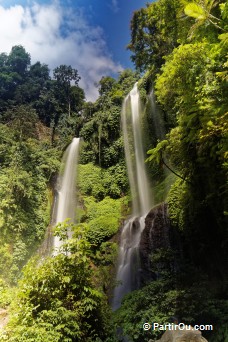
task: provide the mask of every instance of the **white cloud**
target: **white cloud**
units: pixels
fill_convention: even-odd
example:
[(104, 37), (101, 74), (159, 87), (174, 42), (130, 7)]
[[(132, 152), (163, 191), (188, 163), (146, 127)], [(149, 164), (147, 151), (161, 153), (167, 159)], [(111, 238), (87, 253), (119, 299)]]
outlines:
[(98, 27), (92, 27), (88, 23), (80, 10), (64, 9), (59, 6), (56, 1), (51, 4), (42, 4), (34, 3), (30, 6), (23, 7), (19, 5), (15, 5), (8, 8), (0, 7), (0, 20), (1, 52), (9, 53), (13, 45), (23, 45), (27, 52), (31, 53), (32, 63), (37, 61), (48, 64), (49, 68), (52, 69), (61, 64), (71, 65), (78, 70), (81, 77), (80, 85), (85, 91), (88, 100), (95, 100), (97, 96), (97, 90), (94, 85), (104, 75), (115, 73), (122, 70), (121, 66), (113, 61), (107, 50), (106, 44), (102, 36), (102, 29)]
[(119, 10), (118, 1), (116, 0), (112, 0), (112, 10), (117, 13)]

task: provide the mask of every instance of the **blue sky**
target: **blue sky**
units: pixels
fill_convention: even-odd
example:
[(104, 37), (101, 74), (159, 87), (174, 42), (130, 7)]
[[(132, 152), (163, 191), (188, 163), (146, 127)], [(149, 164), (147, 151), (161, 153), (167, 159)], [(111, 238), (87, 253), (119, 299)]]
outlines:
[(123, 68), (134, 67), (130, 61), (130, 52), (125, 49), (130, 40), (130, 21), (133, 11), (145, 6), (148, 1), (141, 0), (33, 0), (0, 0), (0, 35), (1, 39), (0, 52), (10, 52), (12, 46), (22, 44), (31, 55), (32, 63), (39, 61), (48, 65), (52, 69), (61, 64), (71, 65), (78, 70), (81, 77), (80, 85), (85, 89), (87, 100), (95, 100), (97, 96), (97, 90), (94, 84), (98, 82), (103, 75), (117, 75)]
[[(77, 1), (69, 1), (76, 3), (83, 8), (88, 16), (90, 21), (95, 25), (101, 26), (104, 30), (105, 38), (109, 49), (113, 55), (114, 59), (122, 63), (123, 67), (134, 67), (130, 61), (130, 51), (126, 51), (126, 47), (130, 40), (130, 22), (133, 12), (138, 9), (145, 6), (148, 1), (142, 0), (117, 0), (113, 1), (103, 0), (79, 0)], [(64, 0), (63, 3), (67, 3)]]

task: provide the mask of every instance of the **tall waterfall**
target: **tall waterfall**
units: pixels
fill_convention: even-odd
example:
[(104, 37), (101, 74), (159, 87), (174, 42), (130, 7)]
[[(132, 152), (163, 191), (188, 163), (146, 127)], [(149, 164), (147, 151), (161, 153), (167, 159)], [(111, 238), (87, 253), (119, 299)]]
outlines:
[(132, 209), (133, 213), (130, 219), (126, 222), (121, 235), (119, 257), (117, 276), (117, 281), (121, 283), (116, 288), (114, 292), (113, 309), (117, 309), (120, 305), (122, 297), (129, 292), (139, 287), (139, 276), (140, 270), (138, 250), (141, 234), (145, 226), (145, 217), (149, 210), (151, 209), (152, 203), (150, 192), (150, 186), (147, 177), (145, 167), (145, 157), (143, 149), (143, 143), (140, 120), (141, 108), (138, 88), (136, 83), (134, 87), (125, 99), (123, 104), (122, 113), (122, 126), (124, 139), (125, 153), (132, 198)]
[[(76, 177), (77, 165), (79, 150), (79, 138), (74, 138), (72, 142), (68, 147), (64, 153), (61, 165), (61, 170), (60, 175), (58, 179), (58, 194), (53, 217), (52, 224), (55, 225), (62, 222), (66, 219), (69, 218), (72, 223), (75, 221), (76, 196), (75, 191), (76, 193), (75, 187)], [(55, 249), (55, 253), (61, 246), (61, 242), (59, 238), (55, 235), (53, 246)]]

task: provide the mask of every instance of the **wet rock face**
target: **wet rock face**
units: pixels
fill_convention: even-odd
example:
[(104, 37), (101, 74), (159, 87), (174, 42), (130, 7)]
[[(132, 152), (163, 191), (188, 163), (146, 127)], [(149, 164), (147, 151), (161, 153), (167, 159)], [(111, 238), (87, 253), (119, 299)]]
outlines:
[(202, 335), (200, 331), (197, 331), (192, 329), (191, 331), (181, 330), (167, 331), (162, 335), (161, 339), (160, 339), (155, 342), (207, 342), (207, 341)]
[[(164, 254), (170, 251), (177, 249), (176, 242), (179, 239), (174, 235), (176, 234), (170, 224), (168, 216), (167, 203), (161, 203), (152, 209), (148, 214), (145, 219), (145, 227), (142, 233), (139, 248), (139, 252), (141, 267), (141, 285), (143, 285), (149, 281), (157, 279), (158, 275), (150, 269), (154, 268), (152, 267), (151, 256), (156, 252), (160, 251)], [(171, 260), (173, 264), (168, 266), (166, 262), (161, 262), (159, 266), (160, 269), (171, 268), (175, 268), (175, 261)]]
[(167, 209), (167, 205), (166, 203), (162, 203), (151, 210), (146, 217), (145, 222), (145, 229), (143, 233), (144, 234), (149, 238), (150, 245), (151, 251), (162, 248), (169, 248), (170, 246), (170, 241), (169, 237), (170, 225), (168, 217)]

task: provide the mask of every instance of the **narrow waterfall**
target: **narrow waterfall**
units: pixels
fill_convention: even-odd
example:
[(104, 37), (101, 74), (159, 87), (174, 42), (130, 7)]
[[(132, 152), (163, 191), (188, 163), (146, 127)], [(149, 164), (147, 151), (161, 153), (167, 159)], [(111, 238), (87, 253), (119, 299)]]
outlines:
[(132, 215), (123, 228), (121, 236), (117, 275), (116, 279), (120, 284), (114, 289), (113, 310), (117, 309), (120, 306), (122, 297), (129, 292), (138, 288), (139, 288), (140, 271), (139, 258), (138, 252), (141, 234), (145, 226), (145, 217), (152, 205), (152, 201), (150, 193), (150, 186), (147, 178), (145, 166), (145, 157), (143, 147), (143, 143), (140, 120), (141, 107), (137, 82), (134, 87), (125, 99), (123, 104), (122, 113), (122, 125), (124, 140), (126, 162), (127, 166), (132, 198)]
[[(62, 222), (66, 219), (69, 218), (72, 223), (75, 221), (76, 197), (76, 190), (75, 188), (77, 165), (79, 150), (79, 138), (74, 138), (72, 142), (68, 147), (65, 152), (61, 163), (61, 167), (60, 174), (58, 180), (58, 194), (55, 206), (55, 208), (52, 220), (52, 226)], [(59, 238), (55, 235), (53, 245), (56, 254), (61, 245), (61, 242)], [(69, 238), (71, 233), (69, 231)]]

